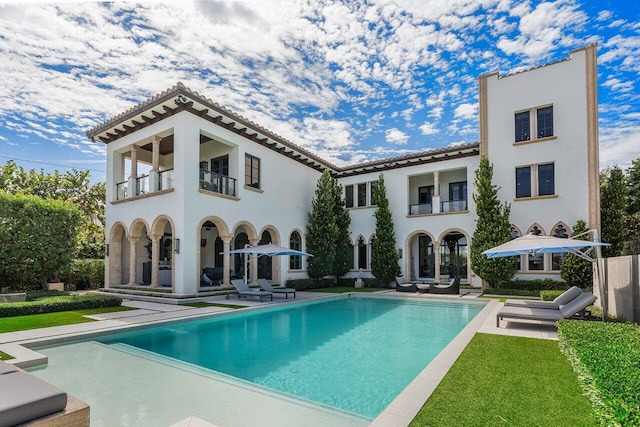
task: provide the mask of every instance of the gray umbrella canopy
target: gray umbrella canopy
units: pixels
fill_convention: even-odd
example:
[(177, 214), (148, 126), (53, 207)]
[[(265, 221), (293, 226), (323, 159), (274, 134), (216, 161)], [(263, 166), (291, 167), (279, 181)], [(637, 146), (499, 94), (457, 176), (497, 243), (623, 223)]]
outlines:
[(313, 256), (311, 254), (272, 244), (266, 244), (264, 245), (252, 246), (248, 246), (244, 248), (240, 249), (233, 250), (225, 252), (221, 252), (221, 254), (254, 254), (260, 256), (264, 255), (269, 256), (282, 256), (280, 255), (289, 256)]
[(489, 258), (525, 255), (533, 255), (549, 253), (571, 253), (580, 257), (593, 263), (594, 259), (588, 254), (596, 247), (608, 246), (606, 243), (568, 238), (561, 238), (550, 236), (545, 236), (528, 234), (482, 252)]

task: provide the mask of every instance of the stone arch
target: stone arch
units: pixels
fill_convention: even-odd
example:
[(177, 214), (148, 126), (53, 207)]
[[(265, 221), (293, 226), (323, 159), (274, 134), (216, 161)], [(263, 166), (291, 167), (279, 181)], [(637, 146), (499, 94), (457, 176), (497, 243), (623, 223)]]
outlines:
[[(295, 228), (288, 233), (286, 247), (296, 250), (305, 251), (305, 247), (304, 234), (301, 229)], [(291, 270), (303, 270), (303, 257), (299, 256), (289, 256), (287, 261), (288, 269)], [(299, 248), (295, 247), (292, 247), (291, 240), (295, 232), (300, 240), (300, 244)], [(284, 243), (283, 241), (283, 246), (285, 246)]]
[(198, 224), (195, 231), (199, 232), (206, 222), (209, 221), (213, 223), (218, 230), (220, 236), (229, 236), (229, 229), (225, 221), (218, 217), (214, 216), (208, 216), (203, 218)]
[(259, 240), (259, 237), (255, 228), (252, 224), (246, 221), (241, 221), (234, 225), (231, 235), (234, 236), (238, 233), (238, 229), (242, 227), (247, 235), (249, 240)]
[[(468, 280), (471, 276), (470, 247), (470, 237), (467, 232), (459, 228), (454, 227), (446, 230), (441, 233), (438, 240), (439, 246), (439, 265), (437, 265), (436, 280), (439, 279), (440, 271), (444, 264), (449, 276), (456, 275), (460, 275), (462, 279)], [(454, 242), (453, 240), (445, 241), (450, 236), (454, 237), (457, 235), (462, 235), (466, 242), (464, 246), (460, 245), (460, 238)], [(460, 257), (465, 254), (464, 258)], [(453, 271), (448, 271), (452, 269), (453, 267)]]
[[(197, 277), (200, 278), (199, 282), (199, 286), (223, 283), (228, 284), (229, 277), (225, 277), (225, 271), (229, 272), (229, 255), (222, 255), (219, 253), (230, 249), (230, 245), (233, 237), (229, 232), (229, 228), (225, 221), (217, 216), (209, 215), (201, 219), (197, 224), (195, 229), (196, 255)], [(205, 276), (214, 281), (209, 283), (200, 279)], [(210, 231), (215, 228), (215, 232)]]
[(544, 230), (544, 229), (540, 224), (536, 223), (534, 223), (528, 228), (527, 233), (528, 234), (543, 235), (547, 235), (547, 234)]
[(285, 246), (283, 245), (285, 244), (281, 243), (281, 238), (280, 234), (276, 228), (276, 227), (269, 225), (263, 227), (260, 231), (258, 235), (259, 239), (261, 237), (265, 231), (269, 232), (272, 238), (272, 240), (270, 243), (277, 245)]
[(551, 232), (553, 236), (563, 238), (567, 238), (571, 236), (572, 231), (570, 227), (565, 223), (561, 221), (559, 221), (551, 228)]
[(164, 215), (159, 215), (153, 222), (150, 229), (150, 234), (157, 235), (163, 235), (167, 223), (170, 223), (171, 230), (176, 230), (172, 219), (168, 216)]
[[(128, 234), (126, 225), (119, 221), (112, 225), (109, 233), (107, 257), (107, 277), (105, 277), (105, 287), (107, 288), (128, 282), (129, 250), (129, 246), (127, 236)], [(123, 274), (127, 274), (125, 280), (123, 280)], [(123, 271), (123, 266), (127, 267), (126, 271)]]
[(149, 233), (151, 229), (150, 229), (149, 225), (146, 220), (141, 218), (137, 218), (132, 222), (128, 236), (131, 237), (138, 238), (142, 237), (141, 233), (142, 235), (143, 226), (145, 230), (146, 228), (147, 233)]
[[(403, 273), (406, 278), (413, 280), (422, 277), (431, 278), (430, 269), (426, 270), (422, 267), (425, 267), (425, 263), (420, 258), (420, 250), (419, 243), (415, 240), (421, 236), (426, 236), (432, 241), (434, 253), (433, 262), (433, 270), (434, 268), (433, 278), (435, 279), (436, 254), (439, 243), (435, 238), (432, 233), (422, 229), (411, 232), (404, 241), (403, 262), (404, 266)], [(426, 275), (422, 273), (426, 271)]]

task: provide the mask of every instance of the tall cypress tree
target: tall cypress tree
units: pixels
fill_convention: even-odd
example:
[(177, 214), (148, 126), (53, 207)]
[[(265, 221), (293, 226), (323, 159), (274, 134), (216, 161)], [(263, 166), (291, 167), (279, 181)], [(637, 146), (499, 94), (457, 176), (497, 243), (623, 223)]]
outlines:
[[(568, 253), (565, 258), (561, 266), (561, 278), (569, 284), (573, 286), (577, 286), (581, 288), (586, 288), (592, 286), (593, 282), (593, 267), (592, 263), (573, 254)], [(580, 240), (588, 240), (588, 234), (584, 234), (588, 231), (585, 221), (579, 219), (573, 228), (571, 237)], [(574, 237), (580, 234), (583, 234), (579, 237)]]
[(510, 224), (509, 220), (510, 206), (507, 202), (501, 203), (497, 195), (499, 187), (492, 184), (493, 168), (486, 156), (482, 156), (475, 177), (474, 182), (477, 193), (473, 194), (473, 199), (476, 204), (476, 211), (477, 217), (476, 226), (471, 243), (471, 266), (473, 270), (479, 277), (493, 285), (510, 279), (516, 274), (516, 259), (512, 257), (495, 258), (491, 259), (482, 254), (483, 251), (504, 243), (510, 240)]
[(602, 240), (610, 245), (602, 249), (604, 257), (615, 257), (621, 255), (624, 247), (624, 243), (626, 239), (625, 216), (627, 197), (627, 186), (626, 179), (621, 169), (616, 166), (604, 172), (601, 181), (601, 210), (602, 232)]
[(314, 199), (312, 201), (312, 208), (308, 215), (307, 234), (307, 250), (314, 256), (309, 258), (307, 270), (309, 276), (318, 279), (334, 274), (337, 278), (349, 271), (349, 236), (348, 231), (350, 223), (350, 217), (345, 208), (345, 203), (342, 196), (342, 186), (325, 170), (318, 181)]
[(383, 174), (380, 174), (376, 185), (373, 190), (374, 200), (377, 206), (374, 215), (376, 219), (375, 239), (372, 242), (372, 253), (371, 266), (372, 274), (383, 284), (387, 284), (393, 281), (394, 278), (400, 274), (399, 258), (396, 248), (396, 240), (392, 215), (389, 206)]

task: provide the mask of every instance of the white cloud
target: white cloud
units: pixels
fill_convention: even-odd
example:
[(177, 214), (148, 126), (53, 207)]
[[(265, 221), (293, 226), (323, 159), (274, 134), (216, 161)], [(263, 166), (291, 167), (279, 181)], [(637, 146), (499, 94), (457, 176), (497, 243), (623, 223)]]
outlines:
[(420, 130), (423, 135), (431, 135), (436, 134), (439, 132), (438, 130), (433, 123), (425, 123), (419, 127)]
[(385, 131), (385, 135), (386, 141), (392, 144), (403, 145), (407, 143), (410, 137), (405, 133), (396, 128), (392, 128)]
[(464, 103), (466, 104), (461, 104), (455, 109), (454, 114), (455, 118), (468, 119), (475, 119), (477, 115), (478, 105), (476, 104), (472, 104)]

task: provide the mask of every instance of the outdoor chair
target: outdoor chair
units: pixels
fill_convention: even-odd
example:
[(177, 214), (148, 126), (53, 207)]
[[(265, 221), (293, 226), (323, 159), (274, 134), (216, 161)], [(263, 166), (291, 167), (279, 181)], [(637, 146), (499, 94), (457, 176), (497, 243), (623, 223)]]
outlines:
[(512, 299), (506, 300), (504, 306), (523, 307), (549, 309), (557, 309), (567, 304), (582, 294), (582, 290), (575, 285), (551, 301), (524, 300)]
[(403, 276), (398, 276), (400, 277), (395, 277), (396, 285), (396, 291), (399, 292), (406, 292), (415, 293), (417, 290), (417, 285), (415, 284), (408, 283), (407, 279)]
[(264, 291), (270, 292), (274, 294), (284, 294), (286, 299), (288, 299), (288, 295), (292, 293), (294, 299), (296, 296), (296, 290), (292, 288), (274, 288), (268, 280), (264, 279), (258, 279), (257, 282), (261, 289)]
[(449, 285), (442, 285), (430, 284), (429, 293), (432, 294), (459, 294), (460, 275), (452, 279)]
[(541, 321), (548, 321), (555, 322), (561, 319), (576, 317), (585, 318), (586, 308), (591, 305), (596, 301), (597, 297), (589, 293), (583, 293), (565, 305), (558, 309), (536, 308), (509, 306), (505, 306), (501, 308), (497, 315), (496, 320), (497, 327), (500, 327), (500, 320), (505, 319), (514, 319), (517, 321), (526, 320)]
[[(273, 294), (274, 293), (260, 290), (254, 290), (250, 289), (246, 283), (241, 279), (235, 279), (230, 281), (233, 286), (237, 290), (238, 298), (254, 296), (260, 298), (260, 301), (263, 301), (263, 298), (268, 297), (273, 301)], [(229, 298), (229, 294), (227, 294), (227, 299)]]

